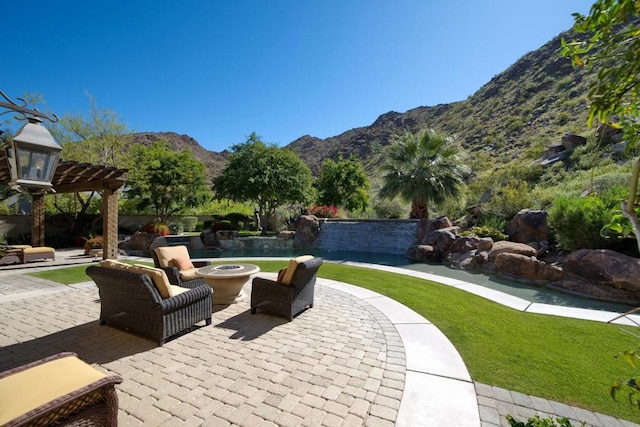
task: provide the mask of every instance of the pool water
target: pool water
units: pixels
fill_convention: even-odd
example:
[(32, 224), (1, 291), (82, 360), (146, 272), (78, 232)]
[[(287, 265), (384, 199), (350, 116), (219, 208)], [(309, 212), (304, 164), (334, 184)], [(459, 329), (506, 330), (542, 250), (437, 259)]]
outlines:
[(308, 254), (328, 260), (335, 261), (349, 261), (391, 266), (448, 277), (472, 283), (509, 294), (531, 302), (571, 307), (618, 312), (625, 312), (635, 307), (624, 304), (606, 302), (587, 298), (543, 287), (525, 284), (515, 281), (493, 276), (462, 270), (456, 270), (440, 264), (425, 263), (412, 261), (401, 255), (366, 252), (344, 251), (331, 251), (314, 249), (298, 250), (250, 249), (252, 250), (236, 250), (193, 252), (191, 258), (229, 258), (242, 257), (251, 258), (280, 257), (288, 258)]

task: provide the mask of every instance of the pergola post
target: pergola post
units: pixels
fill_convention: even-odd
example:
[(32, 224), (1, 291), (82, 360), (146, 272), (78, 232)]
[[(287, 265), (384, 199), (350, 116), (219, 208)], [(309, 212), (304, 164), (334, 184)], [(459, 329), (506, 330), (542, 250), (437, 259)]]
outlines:
[(117, 189), (109, 189), (111, 188), (102, 190), (102, 204), (103, 226), (103, 259), (117, 259), (118, 255), (118, 194)]
[(35, 247), (45, 246), (45, 228), (44, 223), (45, 221), (44, 194), (34, 195), (32, 197), (32, 220), (31, 241), (31, 245)]

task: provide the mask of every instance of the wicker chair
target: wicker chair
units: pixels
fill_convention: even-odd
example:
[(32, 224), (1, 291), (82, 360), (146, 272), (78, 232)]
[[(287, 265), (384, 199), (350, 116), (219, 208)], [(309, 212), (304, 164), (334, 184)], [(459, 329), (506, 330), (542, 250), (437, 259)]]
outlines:
[(117, 426), (118, 406), (118, 397), (114, 385), (122, 382), (122, 377), (115, 375), (106, 375), (77, 358), (76, 353), (60, 353), (55, 355), (0, 373), (0, 402), (3, 409), (0, 413), (0, 425), (7, 426)]
[(189, 258), (189, 252), (187, 247), (182, 245), (175, 246), (161, 246), (151, 250), (152, 255), (155, 267), (163, 269), (167, 275), (171, 284), (184, 287), (193, 287), (199, 285), (206, 284), (205, 278), (196, 277), (193, 270), (200, 267), (206, 266), (212, 264), (208, 261), (201, 261), (191, 262), (193, 268), (186, 270), (182, 270), (172, 262), (172, 259), (178, 257)]
[[(99, 290), (101, 306), (100, 319), (100, 324), (107, 324), (120, 327), (135, 333), (151, 338), (161, 345), (170, 337), (191, 327), (202, 320), (206, 320), (206, 325), (210, 325), (212, 321), (212, 291), (210, 286), (206, 284), (197, 284), (183, 293), (163, 299), (156, 286), (149, 275), (113, 268), (90, 266), (86, 269), (86, 274), (93, 279)], [(189, 287), (187, 282), (183, 282), (181, 287)]]
[(285, 270), (280, 270), (279, 279), (275, 281), (259, 277), (254, 278), (252, 282), (251, 301), (251, 314), (255, 314), (258, 308), (285, 316), (291, 321), (298, 314), (307, 308), (312, 308), (314, 301), (314, 290), (317, 272), (324, 261), (320, 258), (312, 258), (299, 262), (292, 260), (286, 270), (293, 269), (293, 274), (289, 270), (290, 280), (282, 277), (287, 275)]

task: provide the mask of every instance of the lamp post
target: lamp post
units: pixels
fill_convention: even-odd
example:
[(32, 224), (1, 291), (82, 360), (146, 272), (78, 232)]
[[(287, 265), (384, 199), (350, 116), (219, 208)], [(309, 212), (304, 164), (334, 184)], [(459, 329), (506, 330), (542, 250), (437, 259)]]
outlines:
[(41, 125), (42, 119), (46, 119), (53, 123), (58, 121), (58, 117), (54, 114), (50, 116), (35, 109), (26, 108), (27, 103), (24, 99), (18, 98), (22, 106), (12, 100), (0, 90), (0, 94), (7, 102), (0, 101), (0, 106), (9, 110), (0, 113), (2, 115), (11, 112), (17, 113), (16, 119), (28, 121), (16, 133), (14, 137), (8, 140), (3, 147), (6, 152), (11, 178), (9, 185), (14, 189), (34, 195), (44, 194), (48, 192), (53, 192), (52, 181), (58, 162), (60, 152), (62, 148), (54, 139), (46, 128)]

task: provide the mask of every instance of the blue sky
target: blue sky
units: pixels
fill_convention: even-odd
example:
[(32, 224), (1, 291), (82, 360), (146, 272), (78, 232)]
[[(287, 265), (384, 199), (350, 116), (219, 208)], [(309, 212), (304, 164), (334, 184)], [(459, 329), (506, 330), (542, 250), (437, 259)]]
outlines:
[(243, 141), (254, 130), (264, 141), (285, 145), (306, 134), (324, 139), (373, 122), (380, 114), (463, 100), (528, 52), (536, 49), (573, 25), (572, 12), (587, 13), (592, 2), (573, 0), (446, 0), (234, 0), (36, 1), (28, 2), (2, 1), (4, 27), (0, 89), (13, 99), (28, 93), (40, 93), (46, 101), (46, 108), (60, 115), (89, 113), (88, 91), (94, 98), (99, 108), (114, 110), (133, 132), (174, 132), (191, 136), (207, 149), (219, 152)]

